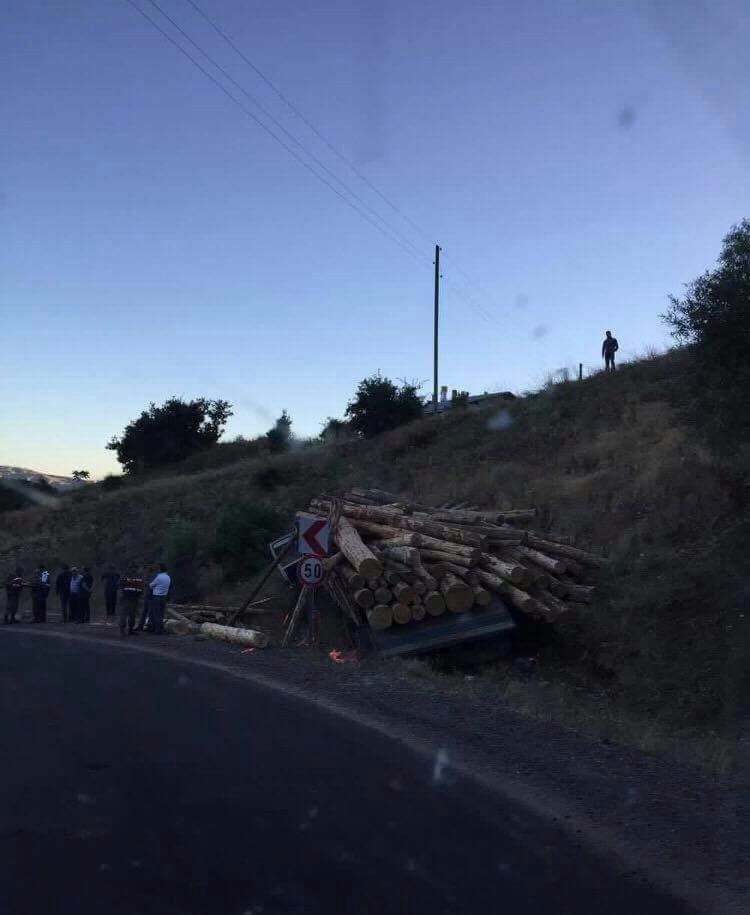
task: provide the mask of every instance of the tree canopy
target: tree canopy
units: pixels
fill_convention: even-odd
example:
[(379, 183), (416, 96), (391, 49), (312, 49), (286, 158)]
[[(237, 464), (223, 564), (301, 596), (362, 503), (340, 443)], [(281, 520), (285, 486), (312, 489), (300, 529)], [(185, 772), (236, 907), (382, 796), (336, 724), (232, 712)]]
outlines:
[(715, 406), (710, 415), (700, 416), (700, 425), (710, 431), (716, 440), (724, 444), (742, 439), (750, 435), (750, 404), (747, 392), (750, 388), (750, 367), (747, 355), (750, 345), (750, 220), (743, 220), (725, 236), (716, 267), (686, 285), (686, 293), (682, 299), (670, 295), (670, 305), (663, 317), (676, 339), (691, 346), (698, 360), (695, 382), (704, 388), (710, 388), (714, 394)]
[(360, 435), (370, 437), (378, 434), (420, 417), (423, 411), (423, 401), (418, 392), (418, 385), (403, 381), (399, 387), (386, 377), (377, 374), (364, 378), (358, 385), (354, 397), (347, 406), (346, 411), (351, 428)]
[(292, 420), (285, 408), (272, 427), (266, 434), (271, 453), (282, 453), (289, 450), (292, 442), (292, 431), (291, 433)]
[(105, 447), (116, 452), (118, 461), (127, 473), (139, 473), (165, 466), (183, 460), (191, 455), (214, 445), (219, 439), (229, 418), (233, 415), (230, 402), (223, 400), (211, 400), (203, 398), (187, 401), (177, 397), (172, 397), (159, 406), (153, 403), (139, 417), (128, 424), (120, 437), (114, 437)]

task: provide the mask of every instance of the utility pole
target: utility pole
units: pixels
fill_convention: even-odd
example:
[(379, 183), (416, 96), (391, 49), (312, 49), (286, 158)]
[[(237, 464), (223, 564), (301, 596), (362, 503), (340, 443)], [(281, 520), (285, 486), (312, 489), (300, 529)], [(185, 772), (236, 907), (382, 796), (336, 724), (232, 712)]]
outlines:
[(436, 244), (435, 251), (434, 298), (434, 385), (433, 390), (434, 412), (436, 415), (438, 411), (438, 347), (439, 325), (439, 288), (440, 270), (439, 266), (440, 252), (440, 247)]

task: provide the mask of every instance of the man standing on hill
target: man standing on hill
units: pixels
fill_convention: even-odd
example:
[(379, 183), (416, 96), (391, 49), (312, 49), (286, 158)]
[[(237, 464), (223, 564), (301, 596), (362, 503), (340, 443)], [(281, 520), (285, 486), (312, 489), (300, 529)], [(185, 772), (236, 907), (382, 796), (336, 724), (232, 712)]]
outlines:
[(617, 339), (613, 337), (611, 331), (607, 329), (605, 338), (602, 345), (602, 356), (605, 361), (605, 371), (615, 371), (615, 352), (619, 349), (619, 345)]
[(151, 594), (152, 594), (150, 609), (150, 631), (156, 634), (163, 634), (163, 621), (167, 597), (171, 586), (171, 578), (167, 573), (165, 564), (160, 564), (158, 573), (150, 583)]
[(63, 622), (68, 623), (68, 610), (71, 593), (71, 572), (69, 567), (66, 563), (62, 568), (56, 579), (55, 588), (58, 599)]
[(50, 589), (50, 576), (44, 565), (39, 565), (32, 587), (32, 598), (33, 620), (36, 624), (46, 622), (47, 605), (47, 601)]

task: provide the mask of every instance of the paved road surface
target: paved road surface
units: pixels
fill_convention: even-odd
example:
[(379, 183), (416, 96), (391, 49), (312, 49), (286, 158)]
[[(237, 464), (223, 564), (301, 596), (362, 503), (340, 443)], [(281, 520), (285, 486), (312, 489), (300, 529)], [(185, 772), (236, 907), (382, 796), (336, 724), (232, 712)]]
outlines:
[(0, 911), (6, 915), (85, 912), (171, 915), (175, 913), (326, 913), (472, 913), (609, 913), (667, 913), (688, 911), (685, 906), (625, 877), (543, 821), (452, 772), (440, 757), (424, 758), (395, 741), (303, 702), (216, 670), (85, 640), (50, 638), (19, 628), (0, 636)]

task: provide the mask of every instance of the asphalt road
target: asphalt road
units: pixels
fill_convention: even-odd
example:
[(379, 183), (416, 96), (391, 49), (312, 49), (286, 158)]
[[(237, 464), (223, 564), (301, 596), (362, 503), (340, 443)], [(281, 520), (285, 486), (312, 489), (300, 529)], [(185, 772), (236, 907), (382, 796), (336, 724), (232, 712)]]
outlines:
[(424, 756), (383, 735), (307, 703), (221, 671), (87, 640), (48, 638), (20, 626), (0, 635), (0, 912), (9, 915), (32, 913), (238, 913), (472, 913), (684, 913), (686, 906), (626, 877), (547, 821), (455, 773), (441, 756)]

